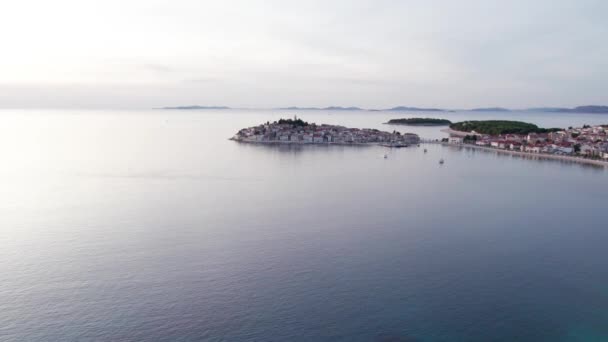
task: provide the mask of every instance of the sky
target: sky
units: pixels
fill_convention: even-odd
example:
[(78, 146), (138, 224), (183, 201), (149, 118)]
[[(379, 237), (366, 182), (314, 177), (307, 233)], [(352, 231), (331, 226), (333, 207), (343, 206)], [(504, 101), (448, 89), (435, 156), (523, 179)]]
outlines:
[(600, 0), (458, 0), (351, 0), (347, 1), (237, 0), (210, 1), (200, 0), (20, 0), (3, 2), (0, 17), (0, 107), (105, 108), (145, 108), (192, 104), (266, 108), (286, 106), (324, 106), (335, 105), (385, 108), (400, 105), (441, 108), (567, 106), (608, 103), (608, 1)]

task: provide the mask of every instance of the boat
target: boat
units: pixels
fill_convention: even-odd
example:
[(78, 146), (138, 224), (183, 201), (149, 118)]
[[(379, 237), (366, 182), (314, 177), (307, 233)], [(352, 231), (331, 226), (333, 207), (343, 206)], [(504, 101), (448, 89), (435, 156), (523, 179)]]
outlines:
[(384, 154), (383, 157), (385, 159), (389, 158), (388, 157), (388, 154)]
[(425, 147), (424, 152), (425, 153), (427, 153), (427, 149)]
[(444, 164), (444, 160), (442, 157), (439, 161), (439, 164)]

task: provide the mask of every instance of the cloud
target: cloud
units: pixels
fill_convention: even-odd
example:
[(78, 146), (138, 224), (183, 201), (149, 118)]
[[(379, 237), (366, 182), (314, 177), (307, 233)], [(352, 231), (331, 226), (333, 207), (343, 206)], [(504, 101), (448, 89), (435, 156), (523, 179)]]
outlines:
[(179, 71), (175, 68), (167, 65), (159, 64), (144, 64), (140, 67), (145, 70), (150, 71), (161, 73), (173, 73)]
[(201, 77), (199, 78), (185, 79), (181, 82), (188, 84), (189, 83), (205, 83), (203, 84), (211, 83), (215, 83), (220, 82), (223, 80), (216, 78), (209, 78)]
[(10, 2), (0, 14), (0, 32), (13, 32), (3, 39), (3, 52), (0, 56), (0, 73), (3, 78), (0, 106), (32, 104), (55, 106), (72, 104), (153, 107), (168, 103), (216, 103), (234, 106), (320, 105), (338, 103), (375, 107), (413, 103), (419, 106), (445, 107), (567, 105), (608, 102), (608, 95), (601, 90), (608, 88), (608, 46), (602, 44), (608, 34), (608, 24), (603, 15), (608, 12), (608, 2), (591, 0), (485, 1), (412, 0), (268, 1), (201, 2), (192, 0), (156, 1), (133, 0), (126, 3), (117, 0), (99, 1), (94, 11), (74, 0), (58, 0), (45, 7), (52, 16), (36, 15), (35, 20), (25, 22), (9, 13), (28, 14), (29, 8), (21, 2)]

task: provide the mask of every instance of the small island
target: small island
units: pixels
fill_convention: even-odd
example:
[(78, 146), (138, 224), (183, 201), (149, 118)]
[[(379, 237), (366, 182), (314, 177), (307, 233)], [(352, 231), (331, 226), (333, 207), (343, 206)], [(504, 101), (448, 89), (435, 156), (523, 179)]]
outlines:
[(558, 128), (540, 128), (536, 125), (529, 123), (519, 121), (497, 120), (485, 120), (481, 121), (468, 121), (458, 122), (450, 125), (450, 129), (461, 132), (467, 132), (475, 134), (499, 135), (506, 134), (518, 134), (541, 133), (547, 133), (561, 130)]
[(388, 147), (405, 147), (414, 144), (418, 144), (420, 140), (419, 136), (413, 133), (387, 132), (374, 129), (367, 129), (351, 128), (335, 125), (308, 123), (296, 117), (292, 119), (282, 119), (252, 127), (241, 129), (231, 140), (248, 143), (293, 144), (327, 144), (350, 145), (380, 145)]
[(452, 122), (446, 119), (428, 118), (401, 118), (399, 119), (392, 119), (385, 123), (387, 124), (400, 125), (423, 126), (448, 126)]
[(498, 107), (490, 107), (486, 108), (474, 108), (469, 111), (478, 112), (510, 112), (511, 110), (506, 108)]

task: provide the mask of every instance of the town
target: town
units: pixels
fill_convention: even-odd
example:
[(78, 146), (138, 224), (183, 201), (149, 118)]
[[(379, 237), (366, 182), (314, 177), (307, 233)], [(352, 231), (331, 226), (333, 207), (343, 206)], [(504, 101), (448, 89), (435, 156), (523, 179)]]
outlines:
[(574, 156), (583, 157), (591, 159), (602, 159), (608, 161), (608, 125), (598, 125), (594, 126), (584, 125), (583, 127), (575, 128), (571, 127), (563, 130), (557, 130), (545, 133), (511, 134), (492, 135), (480, 134), (474, 131), (468, 132), (453, 132), (449, 138), (443, 140), (453, 144), (466, 144), (504, 150), (518, 151), (536, 154), (546, 154), (566, 156)]
[(419, 143), (420, 139), (418, 135), (412, 133), (386, 132), (375, 129), (365, 129), (351, 128), (335, 125), (308, 123), (296, 117), (292, 119), (283, 119), (248, 128), (242, 129), (231, 139), (236, 141), (258, 143), (284, 143), (307, 144), (376, 144), (391, 147), (402, 147)]

